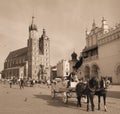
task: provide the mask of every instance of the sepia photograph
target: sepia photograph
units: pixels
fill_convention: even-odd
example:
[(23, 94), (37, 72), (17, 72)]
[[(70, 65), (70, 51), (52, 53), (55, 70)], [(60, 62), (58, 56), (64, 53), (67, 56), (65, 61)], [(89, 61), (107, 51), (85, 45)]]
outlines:
[(120, 0), (0, 0), (0, 114), (81, 114), (119, 114), (120, 109)]

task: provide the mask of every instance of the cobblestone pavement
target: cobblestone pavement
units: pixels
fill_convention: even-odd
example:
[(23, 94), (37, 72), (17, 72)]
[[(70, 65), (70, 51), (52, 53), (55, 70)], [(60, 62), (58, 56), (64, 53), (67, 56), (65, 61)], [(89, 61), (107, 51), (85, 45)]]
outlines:
[[(82, 101), (82, 108), (76, 107), (76, 99), (74, 98), (69, 99), (69, 100), (68, 104), (64, 104), (62, 101), (61, 95), (59, 94), (55, 99), (51, 99), (50, 92), (50, 88), (46, 88), (48, 87), (45, 85), (37, 85), (33, 87), (26, 87), (23, 89), (19, 89), (19, 86), (17, 85), (13, 85), (12, 89), (11, 87), (10, 89), (8, 84), (0, 84), (0, 114), (64, 114), (81, 114), (88, 114), (88, 112), (86, 112), (86, 103), (83, 103)], [(96, 95), (94, 100), (95, 102), (95, 110), (93, 113), (90, 109), (89, 114), (120, 114), (120, 99), (118, 98), (114, 98), (108, 97), (107, 100), (107, 112), (104, 112), (103, 101), (101, 103), (101, 109), (99, 112), (97, 109), (97, 99)], [(112, 91), (112, 89), (109, 89), (109, 91)]]

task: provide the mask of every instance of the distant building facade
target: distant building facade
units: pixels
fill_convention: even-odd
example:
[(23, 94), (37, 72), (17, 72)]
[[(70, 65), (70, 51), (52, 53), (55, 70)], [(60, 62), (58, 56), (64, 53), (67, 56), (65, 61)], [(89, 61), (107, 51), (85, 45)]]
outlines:
[(2, 72), (2, 77), (5, 78), (12, 78), (10, 77), (14, 76), (18, 78), (29, 78), (37, 80), (40, 80), (45, 79), (50, 76), (50, 40), (46, 34), (46, 32), (44, 28), (42, 34), (39, 38), (38, 31), (37, 27), (34, 22), (34, 17), (32, 17), (32, 22), (30, 26), (29, 27), (29, 36), (27, 44), (27, 47), (23, 48), (10, 52), (6, 59), (4, 63), (4, 70)]
[(86, 45), (82, 52), (83, 60), (83, 64), (80, 69), (82, 70), (82, 75), (87, 79), (91, 78), (93, 76), (97, 76), (99, 79), (102, 75), (102, 77), (107, 77), (114, 83), (120, 83), (120, 24), (119, 24), (114, 28), (113, 29), (108, 27), (108, 26), (105, 19), (103, 17), (102, 19), (102, 23), (101, 27), (97, 27), (95, 23), (96, 22), (93, 22), (91, 31), (88, 34), (88, 31), (86, 31)]
[(61, 61), (57, 63), (57, 77), (67, 77), (69, 75), (70, 69), (69, 64), (69, 60), (61, 60)]
[(78, 62), (77, 55), (74, 51), (71, 55), (71, 60), (61, 60), (61, 61), (57, 63), (56, 68), (57, 66), (57, 77), (65, 77), (70, 76), (68, 75), (72, 72), (74, 72), (74, 68), (72, 67), (76, 64), (77, 60)]
[(51, 71), (50, 78), (52, 80), (57, 77), (57, 68), (58, 67), (55, 66), (51, 67)]

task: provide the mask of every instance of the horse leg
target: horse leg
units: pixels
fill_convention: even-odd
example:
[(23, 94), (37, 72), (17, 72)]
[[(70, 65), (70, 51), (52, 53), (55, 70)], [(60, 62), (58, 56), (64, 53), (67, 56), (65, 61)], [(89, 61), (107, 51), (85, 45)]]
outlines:
[(93, 112), (94, 110), (94, 104), (93, 99), (94, 95), (92, 93), (90, 96), (91, 108)]
[(77, 99), (77, 107), (80, 106), (81, 108), (81, 96), (78, 96)]
[(77, 96), (77, 108), (80, 104), (80, 98), (81, 97)]
[(87, 111), (89, 111), (89, 95), (87, 95)]
[(100, 110), (100, 95), (98, 95), (98, 110)]
[(104, 110), (107, 111), (106, 102), (106, 94), (103, 95), (104, 106)]

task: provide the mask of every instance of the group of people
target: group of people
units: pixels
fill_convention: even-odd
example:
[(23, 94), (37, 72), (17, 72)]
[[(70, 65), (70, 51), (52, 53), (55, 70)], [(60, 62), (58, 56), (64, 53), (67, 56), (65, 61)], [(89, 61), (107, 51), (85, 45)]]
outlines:
[[(21, 88), (19, 89), (24, 88), (24, 79), (20, 78), (19, 80), (18, 78), (18, 83), (20, 87)], [(13, 83), (14, 85), (14, 80), (12, 79), (9, 80), (10, 88), (12, 88)]]

